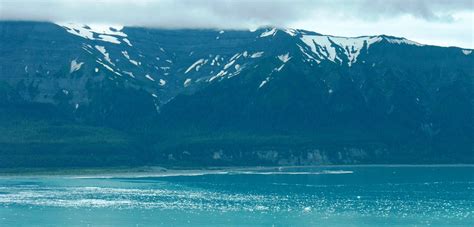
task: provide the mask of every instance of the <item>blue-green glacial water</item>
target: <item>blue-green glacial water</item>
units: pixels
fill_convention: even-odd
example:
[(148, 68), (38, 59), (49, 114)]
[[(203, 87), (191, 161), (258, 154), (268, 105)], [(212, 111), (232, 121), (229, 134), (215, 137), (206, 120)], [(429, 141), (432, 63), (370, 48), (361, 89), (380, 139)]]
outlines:
[(0, 226), (190, 226), (368, 226), (419, 225), (446, 226), (456, 225), (465, 226), (474, 226), (474, 166), (338, 166), (332, 167), (278, 168), (234, 170), (169, 172), (164, 174), (113, 176), (115, 177), (96, 176), (8, 176), (0, 177)]

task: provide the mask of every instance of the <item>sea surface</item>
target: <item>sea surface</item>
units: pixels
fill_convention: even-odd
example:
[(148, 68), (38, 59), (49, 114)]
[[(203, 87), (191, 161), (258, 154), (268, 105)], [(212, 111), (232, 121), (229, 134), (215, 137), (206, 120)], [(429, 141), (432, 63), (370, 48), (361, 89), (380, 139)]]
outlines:
[(211, 171), (199, 170), (173, 173), (148, 175), (104, 176), (97, 175), (91, 176), (0, 176), (0, 226), (210, 226), (391, 226), (395, 225), (438, 226), (474, 226), (474, 166), (335, 166), (329, 167), (239, 169), (231, 169)]

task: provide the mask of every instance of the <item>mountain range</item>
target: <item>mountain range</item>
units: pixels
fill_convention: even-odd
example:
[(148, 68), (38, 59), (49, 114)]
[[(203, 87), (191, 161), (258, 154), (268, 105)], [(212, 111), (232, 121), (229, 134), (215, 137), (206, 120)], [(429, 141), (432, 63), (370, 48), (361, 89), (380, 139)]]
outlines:
[(304, 30), (267, 27), (251, 31), (204, 29), (163, 29), (66, 23), (2, 21), (0, 27), (0, 167), (71, 167), (152, 165), (177, 166), (364, 164), (474, 163), (473, 85), (474, 73), (474, 55), (471, 49), (425, 45), (403, 38), (384, 35), (353, 37), (330, 36)]

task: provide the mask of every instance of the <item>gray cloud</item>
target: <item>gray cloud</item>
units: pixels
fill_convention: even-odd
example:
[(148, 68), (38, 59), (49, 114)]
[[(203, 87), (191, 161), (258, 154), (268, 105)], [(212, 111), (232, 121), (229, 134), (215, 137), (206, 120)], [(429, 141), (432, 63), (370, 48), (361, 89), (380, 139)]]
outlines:
[(331, 0), (205, 0), (137, 0), (133, 1), (115, 0), (84, 0), (80, 1), (74, 0), (0, 0), (0, 19), (63, 21), (98, 22), (121, 23), (119, 24), (164, 27), (231, 27), (242, 28), (251, 25), (277, 25), (284, 26), (296, 20), (302, 20), (309, 17), (313, 14), (329, 14), (335, 17), (334, 19), (357, 18), (368, 21), (373, 20), (379, 20), (389, 17), (408, 15), (428, 21), (433, 20), (447, 22), (451, 22), (453, 13), (460, 11), (473, 11), (473, 0), (365, 0), (353, 1)]
[[(387, 31), (383, 29), (375, 29), (375, 25), (410, 16), (416, 25), (407, 24), (407, 30), (410, 25), (412, 30), (419, 30), (434, 24), (445, 28), (444, 24), (457, 27), (456, 31), (460, 33), (463, 25), (467, 31), (461, 36), (471, 37), (471, 40), (465, 39), (462, 43), (453, 42), (465, 46), (472, 46), (472, 20), (474, 13), (474, 0), (468, 0), (301, 0), (132, 0), (0, 0), (0, 20), (29, 20), (63, 22), (98, 23), (106, 23), (138, 26), (172, 28), (220, 28), (243, 29), (269, 25), (284, 27), (296, 25), (306, 29), (319, 31), (321, 29), (333, 27), (348, 30), (354, 30), (353, 26), (360, 27), (360, 33), (344, 33), (338, 35), (360, 35), (371, 34)], [(469, 22), (458, 21), (456, 15), (467, 13)], [(393, 35), (407, 34), (396, 29), (388, 31)], [(352, 27), (348, 28), (343, 26), (343, 22), (350, 22)]]
[(367, 15), (370, 17), (379, 18), (383, 16), (394, 16), (407, 14), (419, 18), (430, 21), (431, 20), (450, 22), (453, 20), (452, 14), (459, 11), (474, 11), (474, 2), (470, 0), (400, 0), (393, 1), (379, 0), (364, 0), (362, 4), (359, 7), (359, 13), (367, 12), (365, 11), (368, 10)]
[(159, 0), (155, 1), (145, 0), (128, 1), (118, 0), (114, 1), (106, 0), (95, 1), (91, 0), (76, 1), (66, 0), (0, 0), (0, 19), (9, 20), (70, 21), (92, 23), (116, 23), (128, 25), (135, 25), (161, 27), (185, 27), (189, 28), (202, 27), (211, 27), (242, 28), (254, 24), (282, 24), (299, 18), (300, 11), (296, 5), (289, 7), (289, 2), (279, 0), (275, 1), (265, 0), (261, 1), (241, 0), (237, 1), (221, 0)]

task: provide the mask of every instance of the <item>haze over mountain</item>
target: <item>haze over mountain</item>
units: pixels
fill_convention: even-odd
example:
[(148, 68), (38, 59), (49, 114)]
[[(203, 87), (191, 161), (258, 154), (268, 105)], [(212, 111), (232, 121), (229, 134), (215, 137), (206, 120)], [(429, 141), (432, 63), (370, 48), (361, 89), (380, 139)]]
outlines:
[(289, 165), (377, 163), (473, 163), (473, 103), (474, 56), (472, 49), (426, 45), (403, 38), (384, 35), (353, 37), (332, 36), (304, 30), (269, 27), (253, 30), (179, 29), (157, 29), (138, 27), (117, 27), (62, 23), (2, 21), (0, 25), (0, 125), (0, 161), (1, 167), (153, 165)]

